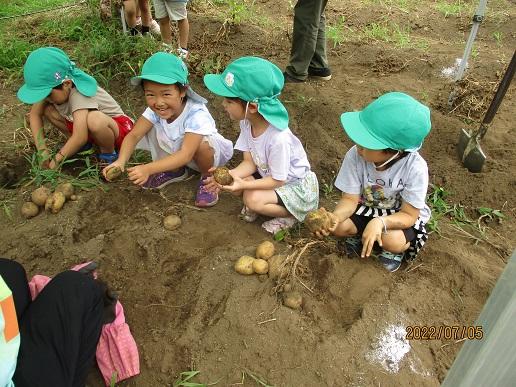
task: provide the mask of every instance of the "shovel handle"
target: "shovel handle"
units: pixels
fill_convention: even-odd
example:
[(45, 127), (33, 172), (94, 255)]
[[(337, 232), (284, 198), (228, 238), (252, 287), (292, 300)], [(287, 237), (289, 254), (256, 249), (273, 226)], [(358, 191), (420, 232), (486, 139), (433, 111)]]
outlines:
[[(491, 103), (488, 109), (482, 122), (481, 128), (484, 127), (492, 121), (510, 85), (515, 72), (516, 66), (516, 50), (513, 55), (510, 63), (499, 85)], [(486, 131), (485, 129), (480, 138), (482, 138)]]

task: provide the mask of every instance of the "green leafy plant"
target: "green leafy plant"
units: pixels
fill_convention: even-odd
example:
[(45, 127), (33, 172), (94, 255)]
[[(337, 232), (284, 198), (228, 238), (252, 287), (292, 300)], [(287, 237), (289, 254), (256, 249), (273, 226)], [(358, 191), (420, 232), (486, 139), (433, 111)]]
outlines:
[(493, 38), (495, 39), (496, 43), (498, 46), (502, 46), (503, 33), (499, 31), (495, 31), (494, 33), (493, 31)]
[(189, 371), (181, 372), (179, 378), (173, 382), (173, 387), (204, 387), (208, 386), (206, 384), (198, 383), (191, 381), (190, 380), (200, 373), (200, 371), (196, 371), (192, 370), (193, 371)]
[(437, 2), (436, 7), (437, 10), (444, 15), (445, 19), (449, 16), (460, 16), (463, 11), (465, 11), (467, 5), (466, 5), (464, 1), (456, 0), (458, 1), (451, 2), (451, 3), (445, 0), (441, 0)]

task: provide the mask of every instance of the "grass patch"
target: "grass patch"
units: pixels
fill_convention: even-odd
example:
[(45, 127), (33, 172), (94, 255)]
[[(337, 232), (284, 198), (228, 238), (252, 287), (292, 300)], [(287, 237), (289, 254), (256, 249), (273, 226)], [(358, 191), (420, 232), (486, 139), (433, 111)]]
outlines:
[(39, 11), (64, 5), (76, 3), (81, 0), (11, 0), (9, 1), (3, 1), (0, 11), (0, 18), (4, 17), (15, 16), (27, 13)]
[(367, 0), (368, 3), (376, 5), (380, 5), (386, 8), (395, 8), (407, 13), (411, 10), (414, 9), (416, 4), (418, 3), (414, 0)]
[(443, 14), (445, 18), (452, 16), (456, 17), (461, 16), (464, 11), (469, 10), (470, 5), (464, 1), (458, 0), (451, 2), (445, 0), (441, 0), (436, 3), (435, 8), (442, 14)]
[(330, 42), (333, 42), (333, 49), (341, 45), (345, 42), (352, 40), (352, 37), (354, 33), (354, 30), (346, 25), (346, 19), (344, 16), (340, 16), (336, 22), (337, 23), (327, 25), (326, 30), (326, 36)]

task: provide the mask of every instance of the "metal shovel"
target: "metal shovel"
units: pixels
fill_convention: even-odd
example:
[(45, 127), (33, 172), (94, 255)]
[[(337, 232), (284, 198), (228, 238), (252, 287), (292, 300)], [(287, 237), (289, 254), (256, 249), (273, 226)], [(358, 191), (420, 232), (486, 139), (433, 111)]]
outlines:
[[(470, 34), (468, 38), (460, 65), (455, 75), (454, 80), (455, 85), (461, 80), (463, 76), (467, 66), (470, 54), (472, 50), (474, 41), (475, 39), (480, 25), (484, 19), (484, 16), (486, 8), (487, 0), (481, 0), (476, 10), (472, 20), (473, 22)], [(457, 96), (456, 85), (448, 97), (448, 106), (451, 108)]]
[(478, 130), (472, 133), (468, 133), (465, 129), (462, 129), (457, 148), (459, 157), (470, 172), (477, 173), (482, 170), (486, 157), (480, 146), (479, 142), (485, 135), (489, 125), (493, 119), (503, 98), (507, 91), (514, 75), (516, 67), (516, 50), (508, 67), (501, 81), (490, 105)]

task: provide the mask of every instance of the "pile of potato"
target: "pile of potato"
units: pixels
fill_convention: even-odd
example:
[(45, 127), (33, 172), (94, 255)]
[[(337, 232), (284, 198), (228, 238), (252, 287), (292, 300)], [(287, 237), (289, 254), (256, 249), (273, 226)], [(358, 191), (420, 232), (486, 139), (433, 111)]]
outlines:
[(54, 214), (58, 213), (62, 208), (67, 200), (77, 200), (77, 196), (75, 194), (73, 185), (70, 183), (60, 183), (53, 192), (48, 188), (43, 186), (38, 188), (31, 193), (31, 201), (27, 202), (22, 205), (21, 211), (22, 215), (27, 219), (31, 218), (39, 214), (40, 208), (44, 207), (46, 211), (52, 212)]
[[(288, 268), (283, 265), (287, 257), (285, 255), (275, 254), (275, 248), (273, 243), (269, 241), (264, 241), (256, 249), (255, 257), (244, 255), (237, 260), (234, 267), (236, 272), (245, 275), (257, 274), (261, 275), (268, 274), (269, 278), (278, 281), (282, 280), (287, 282)], [(282, 300), (284, 305), (293, 309), (299, 309), (302, 307), (303, 299), (300, 293), (295, 291), (289, 283), (282, 286)]]

